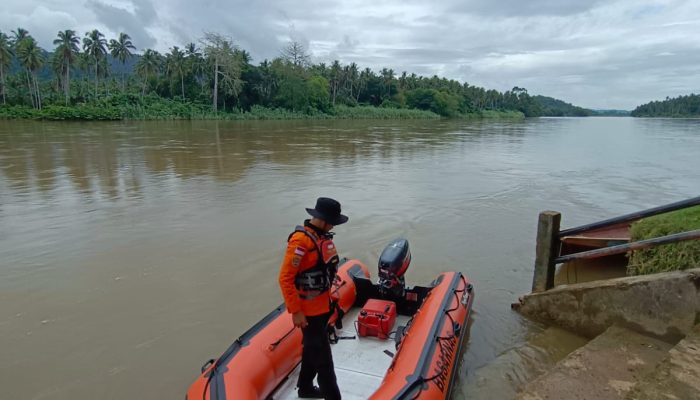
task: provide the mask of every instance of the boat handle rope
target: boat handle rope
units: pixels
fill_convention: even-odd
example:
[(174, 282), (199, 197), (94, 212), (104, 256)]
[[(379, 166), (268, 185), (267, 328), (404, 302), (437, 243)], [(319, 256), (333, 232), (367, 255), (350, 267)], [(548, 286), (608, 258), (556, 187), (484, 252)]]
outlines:
[[(438, 336), (434, 339), (437, 341), (453, 339), (461, 334), (461, 327), (454, 320), (450, 313), (459, 309), (460, 305), (462, 305), (458, 293), (463, 293), (466, 291), (471, 291), (471, 285), (467, 283), (464, 275), (459, 275), (464, 284), (464, 288), (460, 290), (454, 288), (452, 291), (458, 304), (453, 308), (444, 311), (445, 315), (450, 319), (453, 331), (451, 335), (447, 336)], [(420, 395), (424, 389), (422, 385), (424, 383), (432, 381), (436, 379), (444, 373), (447, 368), (447, 365), (443, 365), (438, 373), (428, 378), (420, 376), (411, 384), (408, 390), (410, 390), (415, 386), (420, 384), (419, 388), (414, 396), (410, 400), (416, 400)]]
[[(343, 280), (343, 279), (336, 275), (336, 276), (331, 286), (335, 289), (331, 292), (331, 295), (337, 294), (342, 287), (346, 285), (347, 281)], [(339, 281), (341, 282), (337, 283), (335, 283)]]
[(296, 327), (294, 325), (289, 331), (278, 340), (268, 346), (268, 350), (270, 351), (274, 351), (278, 345), (288, 337), (295, 331)]

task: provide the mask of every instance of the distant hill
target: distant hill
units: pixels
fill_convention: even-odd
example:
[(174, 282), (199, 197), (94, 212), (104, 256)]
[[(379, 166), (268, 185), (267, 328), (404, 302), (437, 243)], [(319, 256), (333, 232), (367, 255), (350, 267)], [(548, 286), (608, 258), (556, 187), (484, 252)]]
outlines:
[(594, 111), (580, 107), (579, 107), (551, 97), (537, 95), (532, 98), (539, 104), (542, 109), (542, 116), (552, 116), (556, 117), (573, 116), (589, 116), (594, 115)]
[(700, 117), (700, 95), (691, 94), (684, 96), (680, 96), (676, 98), (667, 98), (662, 101), (655, 101), (641, 105), (631, 112), (632, 117), (676, 117), (674, 118)]

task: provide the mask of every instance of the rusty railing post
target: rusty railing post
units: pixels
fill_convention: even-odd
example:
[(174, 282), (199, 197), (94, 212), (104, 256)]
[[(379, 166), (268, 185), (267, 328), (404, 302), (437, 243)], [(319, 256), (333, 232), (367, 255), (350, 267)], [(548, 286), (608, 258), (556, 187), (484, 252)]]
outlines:
[(532, 287), (532, 292), (542, 292), (552, 288), (554, 285), (555, 261), (559, 254), (560, 247), (559, 234), (561, 217), (560, 213), (553, 211), (544, 211), (539, 214), (537, 237), (535, 266)]

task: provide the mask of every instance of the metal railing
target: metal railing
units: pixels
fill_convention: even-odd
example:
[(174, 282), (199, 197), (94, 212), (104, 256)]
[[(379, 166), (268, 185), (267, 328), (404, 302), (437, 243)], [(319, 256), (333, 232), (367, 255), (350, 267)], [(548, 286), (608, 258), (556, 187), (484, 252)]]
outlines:
[(550, 289), (554, 286), (554, 275), (557, 264), (582, 259), (591, 259), (625, 253), (629, 251), (639, 250), (682, 241), (700, 239), (700, 230), (689, 231), (640, 241), (570, 254), (561, 256), (562, 238), (637, 221), (643, 218), (700, 205), (700, 196), (693, 198), (613, 218), (598, 222), (560, 231), (561, 214), (553, 211), (546, 211), (539, 214), (535, 267), (533, 279), (532, 292), (541, 292)]

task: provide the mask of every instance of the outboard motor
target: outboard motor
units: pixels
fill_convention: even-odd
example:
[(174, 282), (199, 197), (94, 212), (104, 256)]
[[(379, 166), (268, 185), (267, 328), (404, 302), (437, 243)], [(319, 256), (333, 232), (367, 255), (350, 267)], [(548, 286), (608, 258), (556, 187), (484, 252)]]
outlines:
[(409, 266), (411, 259), (408, 240), (399, 238), (394, 240), (384, 248), (380, 256), (378, 265), (379, 271), (379, 279), (378, 283), (379, 289), (383, 296), (401, 298), (405, 295), (405, 283), (404, 276)]

